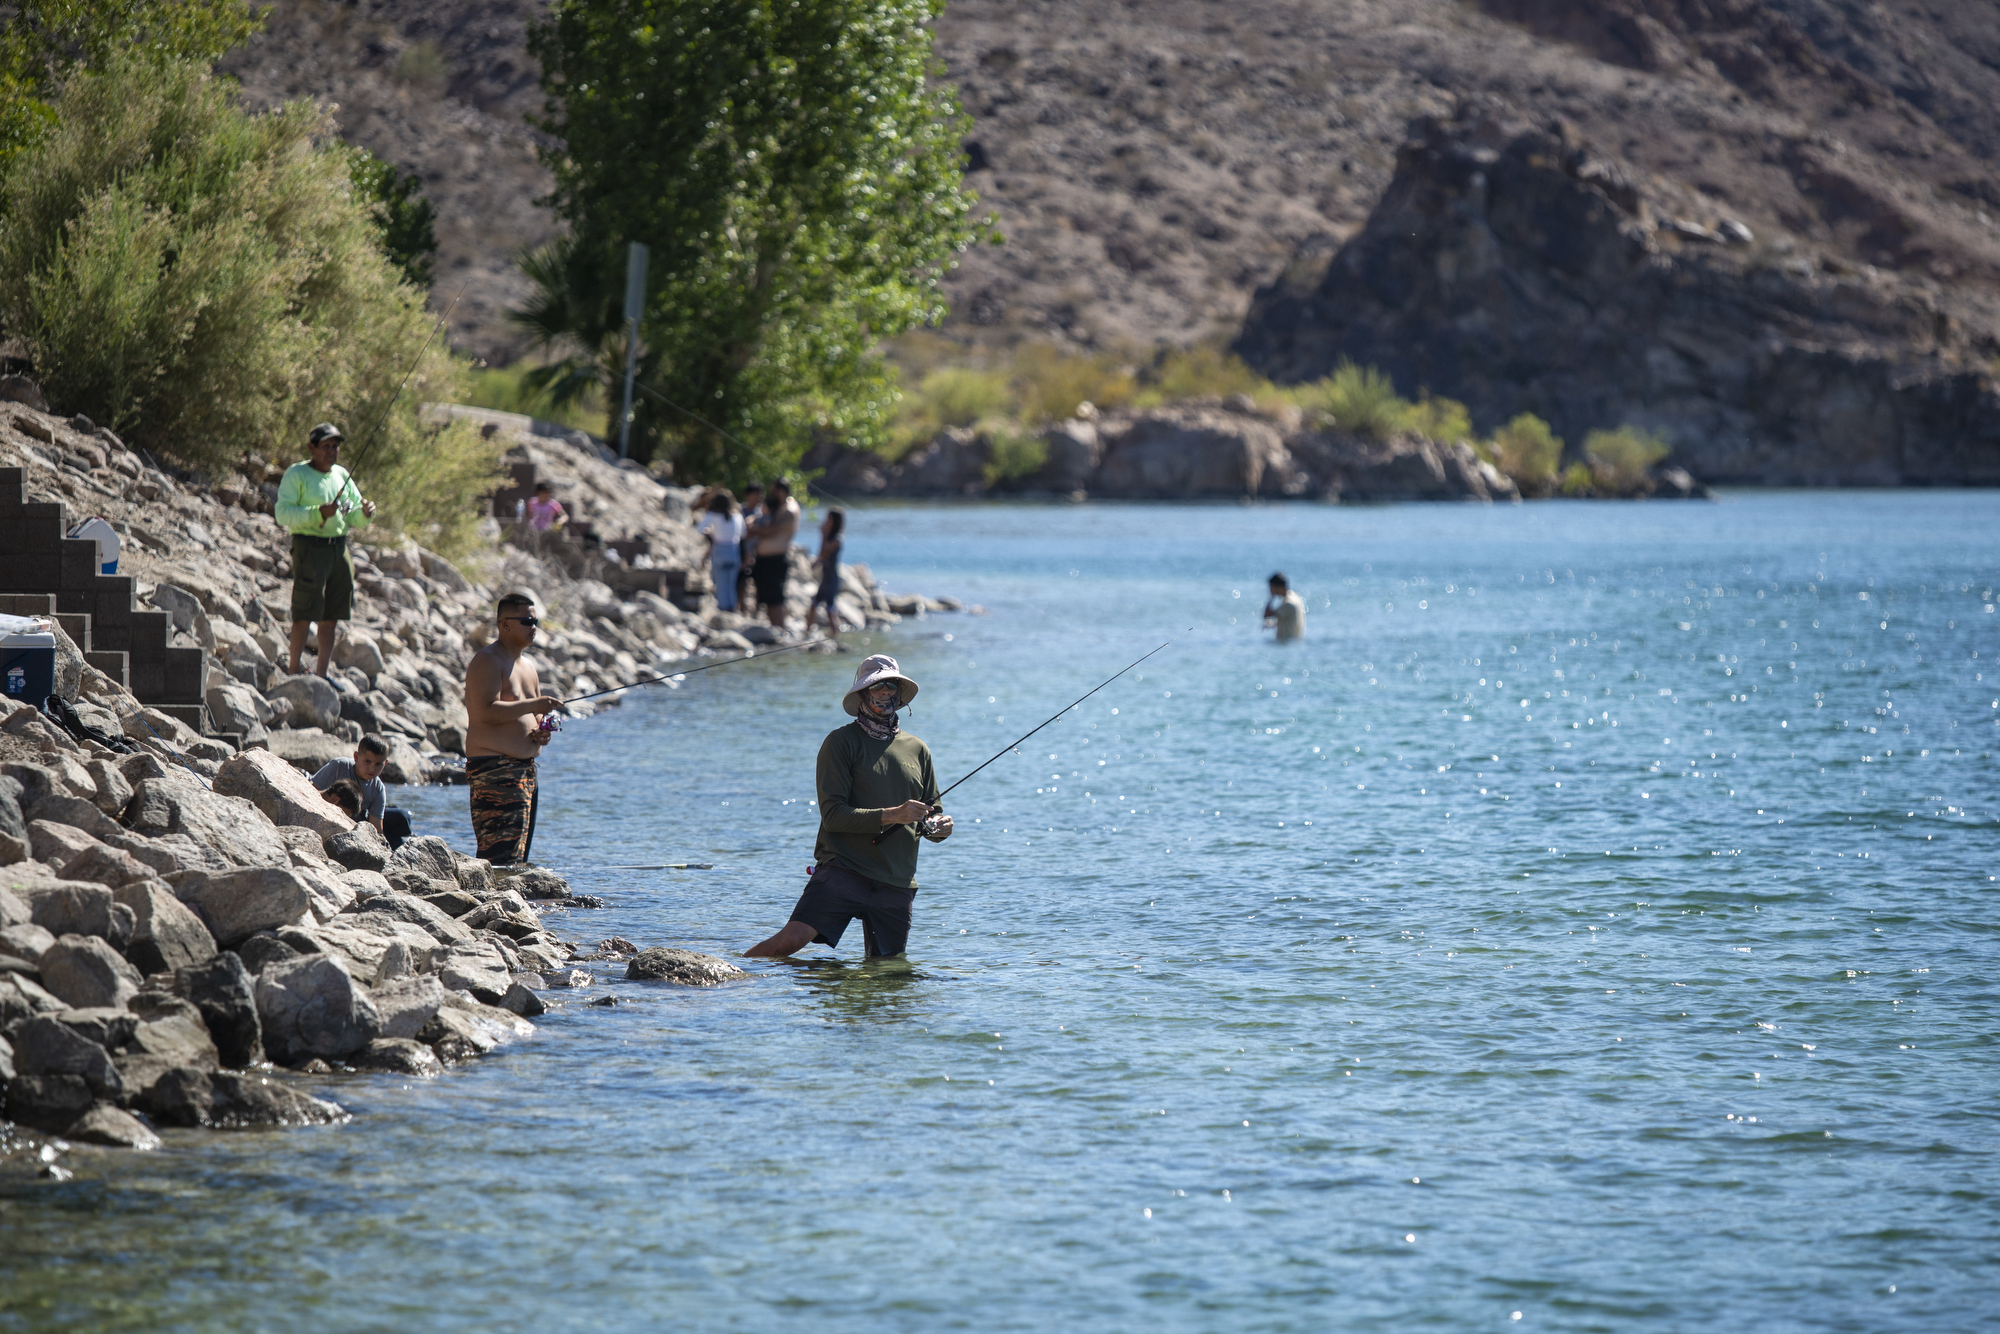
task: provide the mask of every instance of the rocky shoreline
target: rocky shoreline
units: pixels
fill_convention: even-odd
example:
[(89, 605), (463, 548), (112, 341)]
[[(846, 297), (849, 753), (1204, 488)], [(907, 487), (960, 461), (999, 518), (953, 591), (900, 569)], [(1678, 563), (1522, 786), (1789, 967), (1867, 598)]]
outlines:
[[(516, 490), (551, 480), (576, 523), (553, 539), (489, 520), (490, 547), (463, 568), (406, 540), (355, 543), (361, 597), (328, 679), (282, 672), (289, 573), (284, 535), (268, 517), (276, 486), (256, 459), (244, 475), (213, 480), (165, 470), (90, 423), (13, 400), (0, 405), (0, 465), (23, 468), (27, 498), (106, 518), (124, 541), (119, 572), (135, 577), (137, 601), (169, 616), (173, 647), (201, 650), (207, 730), (143, 701), (92, 664), (57, 624), (57, 691), (85, 724), (81, 738), (17, 699), (0, 712), (0, 1160), (33, 1161), (57, 1177), (65, 1144), (156, 1147), (159, 1127), (295, 1126), (344, 1118), (340, 1105), (292, 1086), (281, 1072), (383, 1071), (425, 1077), (534, 1032), (532, 1018), (593, 984), (587, 961), (627, 965), (630, 978), (709, 986), (740, 973), (719, 959), (610, 939), (593, 946), (555, 928), (565, 913), (603, 906), (545, 868), (499, 868), (421, 836), (396, 849), (322, 800), (306, 775), (371, 731), (390, 741), (389, 782), (450, 781), (463, 775), (463, 668), (487, 630), (498, 589), (527, 586), (544, 599), (546, 628), (533, 653), (546, 688), (563, 695), (611, 688), (780, 642), (771, 627), (715, 608), (684, 492), (609, 458), (588, 437), (539, 435), (529, 419), (463, 410), (512, 441), (505, 458)], [(865, 566), (845, 566), (844, 628), (884, 627), (958, 604), (883, 591)], [(813, 585), (807, 553), (793, 549), (795, 625)]]
[[(1297, 408), (1263, 409), (1246, 394), (1154, 408), (1100, 412), (1087, 404), (1076, 417), (1045, 427), (1034, 440), (1035, 467), (1014, 476), (999, 475), (994, 436), (972, 428), (950, 428), (893, 462), (871, 451), (828, 445), (808, 456), (806, 466), (824, 470), (814, 489), (827, 497), (1106, 499), (1115, 500), (1308, 500), (1328, 502), (1454, 501), (1517, 502), (1523, 498), (1517, 484), (1463, 441), (1441, 442), (1407, 430), (1379, 439), (1315, 426)], [(1662, 498), (1705, 498), (1708, 491), (1684, 470), (1668, 467), (1649, 480), (1643, 493)]]

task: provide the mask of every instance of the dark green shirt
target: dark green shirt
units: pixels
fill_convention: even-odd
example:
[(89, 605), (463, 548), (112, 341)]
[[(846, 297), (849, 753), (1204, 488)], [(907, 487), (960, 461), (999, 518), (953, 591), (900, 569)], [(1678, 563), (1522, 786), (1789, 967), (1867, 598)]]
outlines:
[(837, 864), (865, 877), (915, 890), (919, 839), (912, 826), (897, 826), (879, 845), (872, 841), (882, 831), (881, 812), (917, 798), (935, 805), (940, 795), (930, 752), (923, 741), (904, 732), (885, 742), (868, 736), (856, 722), (830, 732), (821, 746), (815, 771), (821, 821), (814, 854), (817, 862)]

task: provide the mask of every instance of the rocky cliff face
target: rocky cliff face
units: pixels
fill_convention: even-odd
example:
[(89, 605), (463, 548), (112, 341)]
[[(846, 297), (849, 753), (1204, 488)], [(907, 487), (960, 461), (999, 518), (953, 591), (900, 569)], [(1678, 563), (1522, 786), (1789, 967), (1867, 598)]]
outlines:
[(1784, 239), (1765, 240), (1694, 193), (1639, 174), (1564, 123), (1529, 129), (1492, 104), (1471, 106), (1455, 118), (1422, 120), (1399, 152), (1395, 178), (1362, 231), (1332, 255), (1304, 253), (1278, 281), (1259, 291), (1237, 345), (1249, 362), (1284, 383), (1324, 376), (1344, 357), (1382, 367), (1406, 393), (1423, 388), (1466, 401), (1483, 428), (1526, 410), (1548, 419), (1576, 450), (1587, 430), (1632, 423), (1660, 430), (1675, 447), (1675, 461), (1706, 479), (1785, 484), (1992, 484), (2000, 481), (2000, 399), (1989, 363), (2000, 350), (2000, 327), (1980, 291), (1833, 260)]

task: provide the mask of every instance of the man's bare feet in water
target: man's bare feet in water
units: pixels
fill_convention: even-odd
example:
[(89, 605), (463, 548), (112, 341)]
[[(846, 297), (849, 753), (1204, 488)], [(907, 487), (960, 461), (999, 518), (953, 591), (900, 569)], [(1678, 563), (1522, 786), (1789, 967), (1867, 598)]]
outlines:
[(811, 943), (817, 934), (816, 928), (802, 922), (790, 921), (777, 933), (745, 951), (743, 957), (790, 957)]

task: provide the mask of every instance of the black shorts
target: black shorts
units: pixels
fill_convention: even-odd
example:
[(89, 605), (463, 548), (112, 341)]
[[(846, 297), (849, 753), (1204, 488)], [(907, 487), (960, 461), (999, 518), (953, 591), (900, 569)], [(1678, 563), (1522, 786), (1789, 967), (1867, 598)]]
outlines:
[(756, 588), (757, 601), (760, 606), (784, 605), (789, 559), (787, 554), (771, 555), (758, 555), (752, 567), (752, 574)]
[(815, 941), (835, 948), (851, 919), (862, 919), (866, 954), (870, 957), (889, 957), (905, 952), (916, 890), (870, 879), (840, 866), (828, 864), (817, 867), (789, 918), (815, 928)]

